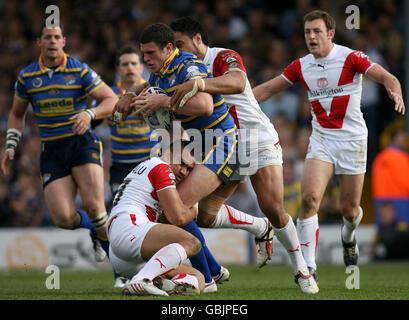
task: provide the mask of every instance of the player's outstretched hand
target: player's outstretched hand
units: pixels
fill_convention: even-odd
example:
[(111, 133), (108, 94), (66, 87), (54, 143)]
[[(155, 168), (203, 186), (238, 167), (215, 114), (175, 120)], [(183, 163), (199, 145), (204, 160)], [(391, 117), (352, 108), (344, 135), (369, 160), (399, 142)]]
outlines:
[(393, 92), (390, 88), (388, 91), (389, 95), (391, 98), (395, 103), (395, 110), (403, 115), (405, 114), (405, 107), (403, 99), (401, 95), (395, 92)]

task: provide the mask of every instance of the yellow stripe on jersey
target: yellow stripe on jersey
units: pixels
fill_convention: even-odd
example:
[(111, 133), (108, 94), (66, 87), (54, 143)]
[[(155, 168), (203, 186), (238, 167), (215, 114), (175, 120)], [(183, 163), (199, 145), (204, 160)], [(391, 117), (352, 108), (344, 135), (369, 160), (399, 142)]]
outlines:
[(88, 74), (88, 69), (87, 69), (83, 70), (83, 71), (80, 75), (81, 79), (87, 72)]
[(90, 95), (98, 89), (104, 84), (103, 80), (102, 82), (90, 91), (89, 90), (88, 95)]
[(146, 149), (130, 150), (125, 150), (111, 149), (111, 152), (117, 154), (134, 154), (145, 153), (149, 153), (151, 150), (151, 148), (144, 148)]
[(83, 69), (81, 68), (63, 68), (59, 71), (68, 73), (71, 72), (79, 72)]
[[(202, 132), (216, 125), (226, 118), (229, 114), (229, 112), (228, 110), (225, 114), (220, 117), (215, 121), (209, 125), (204, 128), (200, 129), (200, 132)], [(234, 129), (236, 129), (236, 126), (234, 126)]]
[(28, 99), (24, 99), (20, 97), (19, 97), (15, 92), (14, 97), (23, 102), (28, 102), (29, 100)]
[(236, 139), (232, 146), (231, 150), (223, 164), (217, 172), (218, 175), (220, 172), (224, 167), (228, 161), (229, 161), (235, 150), (235, 146), (237, 145), (238, 141), (237, 139)]
[(45, 91), (51, 89), (60, 89), (67, 90), (76, 89), (80, 89), (83, 87), (80, 85), (50, 85), (44, 87), (32, 89), (27, 90), (27, 93), (31, 93)]
[(43, 142), (52, 141), (68, 137), (75, 135), (77, 133), (69, 133), (67, 134), (56, 136), (44, 138), (39, 137), (41, 138), (39, 139)]
[(47, 71), (45, 68), (44, 70), (34, 71), (36, 72), (24, 73), (23, 72), (22, 77), (25, 78), (37, 75), (40, 75), (46, 73)]
[(61, 123), (53, 124), (38, 124), (38, 127), (41, 128), (55, 128), (71, 124), (75, 123), (76, 120), (74, 120), (70, 121)]
[(179, 121), (183, 123), (185, 123), (193, 120), (197, 118), (197, 116), (193, 116), (183, 119), (177, 121)]
[(221, 136), (217, 138), (216, 143), (213, 147), (211, 151), (210, 151), (202, 162), (202, 164), (206, 163), (209, 158), (212, 154), (216, 148), (220, 143), (221, 139), (225, 136)]
[(222, 105), (225, 101), (224, 97), (223, 99), (218, 102), (214, 104), (214, 108), (216, 108)]
[(112, 135), (111, 134), (111, 139), (118, 142), (133, 143), (135, 143), (145, 141), (149, 141), (150, 139), (150, 137), (133, 138), (124, 138), (116, 137)]
[(85, 110), (87, 108), (84, 108), (70, 112), (65, 112), (57, 113), (59, 112), (49, 113), (42, 113), (34, 112), (34, 116), (35, 115), (39, 117), (48, 117), (63, 116), (75, 114), (79, 113)]

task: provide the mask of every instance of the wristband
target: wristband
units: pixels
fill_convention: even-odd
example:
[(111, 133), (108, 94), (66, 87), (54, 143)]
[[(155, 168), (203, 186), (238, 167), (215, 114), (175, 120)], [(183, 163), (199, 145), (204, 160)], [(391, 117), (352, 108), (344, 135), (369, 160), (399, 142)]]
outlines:
[(126, 91), (123, 95), (124, 96), (128, 94), (128, 95), (137, 96), (134, 92), (130, 91)]
[(199, 87), (201, 86), (198, 86), (198, 90), (201, 92), (204, 92), (205, 90), (205, 83), (204, 79), (200, 78), (199, 80), (201, 80), (202, 86), (202, 88)]
[(11, 128), (7, 130), (6, 147), (6, 152), (7, 150), (11, 150), (15, 151), (16, 149), (22, 134), (20, 130), (13, 128)]
[(91, 109), (87, 109), (84, 111), (82, 112), (85, 113), (89, 116), (91, 120), (94, 120), (96, 118), (96, 114), (95, 110)]

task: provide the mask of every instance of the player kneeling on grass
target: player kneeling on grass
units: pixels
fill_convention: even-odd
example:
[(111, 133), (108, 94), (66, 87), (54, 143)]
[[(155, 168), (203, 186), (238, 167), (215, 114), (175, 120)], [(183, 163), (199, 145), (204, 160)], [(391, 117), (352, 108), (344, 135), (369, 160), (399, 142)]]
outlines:
[[(168, 292), (189, 295), (200, 294), (204, 286), (204, 279), (202, 274), (195, 269), (181, 264), (185, 260), (199, 253), (201, 246), (200, 241), (190, 233), (176, 226), (186, 224), (197, 217), (197, 208), (184, 206), (175, 185), (188, 176), (194, 165), (194, 159), (190, 152), (184, 148), (184, 142), (174, 143), (164, 150), (160, 158), (155, 157), (141, 163), (125, 178), (114, 199), (113, 206), (108, 222), (108, 235), (110, 243), (110, 261), (117, 273), (132, 279), (124, 286), (122, 293), (128, 295), (168, 295)], [(162, 215), (173, 225), (158, 223)]]

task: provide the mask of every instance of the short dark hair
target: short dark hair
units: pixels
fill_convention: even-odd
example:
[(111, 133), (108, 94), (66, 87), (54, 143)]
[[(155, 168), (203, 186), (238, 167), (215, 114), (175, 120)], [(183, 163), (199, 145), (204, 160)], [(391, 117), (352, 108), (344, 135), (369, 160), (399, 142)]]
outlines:
[[(45, 21), (41, 24), (39, 31), (38, 32), (38, 38), (41, 38), (42, 37), (44, 28), (45, 28), (49, 29), (48, 28)], [(60, 22), (59, 26), (58, 26), (61, 30), (62, 36), (64, 33), (64, 29), (62, 23)]]
[(318, 19), (322, 19), (324, 22), (327, 28), (327, 30), (334, 30), (335, 32), (336, 26), (336, 22), (334, 18), (328, 13), (324, 11), (320, 10), (315, 10), (308, 13), (304, 16), (303, 23), (304, 21), (304, 26), (307, 21), (312, 21)]
[(161, 23), (154, 23), (146, 28), (141, 34), (140, 43), (145, 44), (151, 42), (155, 43), (162, 49), (169, 43), (171, 43), (175, 49), (176, 45), (175, 36), (173, 31), (170, 27), (165, 24)]
[(126, 46), (119, 49), (116, 54), (115, 63), (116, 66), (119, 66), (120, 62), (120, 57), (125, 54), (134, 54), (138, 55), (139, 58), (142, 63), (142, 55), (140, 51), (136, 47), (129, 45), (130, 46)]
[(205, 31), (201, 23), (189, 16), (188, 16), (176, 19), (172, 22), (170, 26), (174, 32), (180, 32), (187, 35), (191, 38), (192, 38), (197, 34), (199, 33), (201, 35), (202, 41), (205, 45), (209, 46), (209, 39), (208, 35)]

